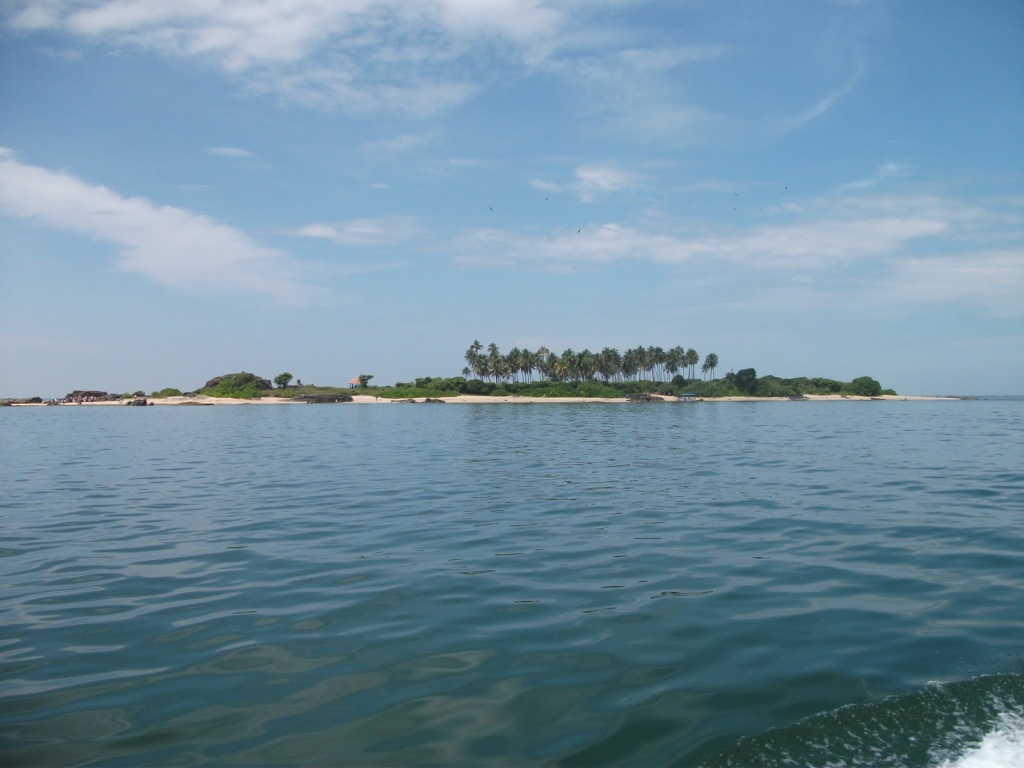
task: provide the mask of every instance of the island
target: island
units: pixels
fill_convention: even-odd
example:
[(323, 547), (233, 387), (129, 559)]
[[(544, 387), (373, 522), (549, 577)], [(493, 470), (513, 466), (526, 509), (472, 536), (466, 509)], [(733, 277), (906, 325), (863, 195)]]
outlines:
[(240, 404), (281, 405), (363, 403), (625, 403), (646, 404), (664, 402), (681, 403), (775, 401), (780, 402), (963, 399), (955, 396), (900, 395), (866, 374), (846, 382), (823, 377), (783, 378), (771, 375), (759, 376), (754, 368), (744, 368), (715, 377), (720, 359), (712, 352), (701, 358), (693, 349), (649, 347), (638, 347), (621, 353), (610, 347), (599, 352), (565, 350), (558, 354), (543, 346), (535, 351), (514, 348), (503, 354), (493, 342), (486, 349), (475, 340), (466, 352), (462, 376), (424, 377), (391, 385), (372, 385), (373, 374), (358, 374), (341, 387), (304, 384), (289, 372), (278, 373), (273, 380), (245, 371), (216, 376), (194, 390), (186, 391), (171, 387), (151, 392), (110, 393), (99, 390), (76, 390), (59, 399), (45, 400), (41, 397), (0, 399), (0, 406), (75, 405), (182, 406)]

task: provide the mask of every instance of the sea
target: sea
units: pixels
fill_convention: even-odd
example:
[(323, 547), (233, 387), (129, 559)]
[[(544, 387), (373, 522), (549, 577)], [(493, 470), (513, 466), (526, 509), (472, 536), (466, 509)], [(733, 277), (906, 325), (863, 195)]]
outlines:
[(0, 765), (23, 766), (576, 766), (1010, 768), (1024, 765), (1024, 397), (918, 401), (596, 404), (372, 404), (181, 407), (16, 407), (0, 409)]

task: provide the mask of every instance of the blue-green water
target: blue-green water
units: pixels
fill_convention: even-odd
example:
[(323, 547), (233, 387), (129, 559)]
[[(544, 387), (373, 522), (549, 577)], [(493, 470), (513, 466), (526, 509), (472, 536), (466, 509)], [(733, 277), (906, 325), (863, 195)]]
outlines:
[(974, 401), (613, 405), (383, 405), (0, 409), (0, 763), (23, 765), (393, 765), (964, 766), (993, 755), (999, 766), (1021, 765), (1024, 742), (1024, 399)]

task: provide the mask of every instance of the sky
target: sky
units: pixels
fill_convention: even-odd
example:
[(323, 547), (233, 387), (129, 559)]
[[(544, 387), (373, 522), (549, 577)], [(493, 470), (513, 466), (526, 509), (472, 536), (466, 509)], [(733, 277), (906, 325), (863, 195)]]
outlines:
[(0, 397), (59, 397), (75, 389), (123, 391), (198, 388), (213, 376), (243, 370), (271, 378), (286, 370), (307, 384), (340, 385), (363, 373), (379, 384), (461, 374), (469, 344), (574, 350), (679, 345), (719, 356), (718, 376), (744, 368), (778, 376), (871, 377), (903, 394), (1024, 394), (1024, 4), (1011, 0), (443, 0), (0, 0)]

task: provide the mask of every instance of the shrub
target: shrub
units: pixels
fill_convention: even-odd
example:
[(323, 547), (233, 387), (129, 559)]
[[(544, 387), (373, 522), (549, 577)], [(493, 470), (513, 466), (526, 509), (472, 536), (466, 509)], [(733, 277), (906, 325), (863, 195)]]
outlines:
[(855, 379), (843, 388), (843, 392), (846, 394), (868, 397), (879, 396), (882, 391), (880, 383), (869, 376), (862, 376)]
[(757, 380), (754, 391), (758, 396), (765, 397), (787, 397), (802, 394), (797, 388), (787, 380), (782, 380), (772, 376), (766, 376)]
[(756, 370), (752, 368), (746, 368), (736, 372), (732, 382), (736, 389), (743, 394), (750, 395), (754, 394), (758, 381)]
[(479, 379), (473, 379), (468, 381), (464, 381), (459, 387), (460, 394), (481, 395), (485, 395), (490, 393), (494, 386)]
[(240, 372), (213, 378), (206, 383), (200, 394), (218, 397), (224, 397), (244, 399), (253, 399), (262, 397), (265, 393), (272, 389), (272, 385), (270, 381), (247, 372)]
[(151, 397), (170, 397), (181, 396), (182, 392), (175, 388), (166, 388), (159, 391), (154, 391), (151, 395)]

